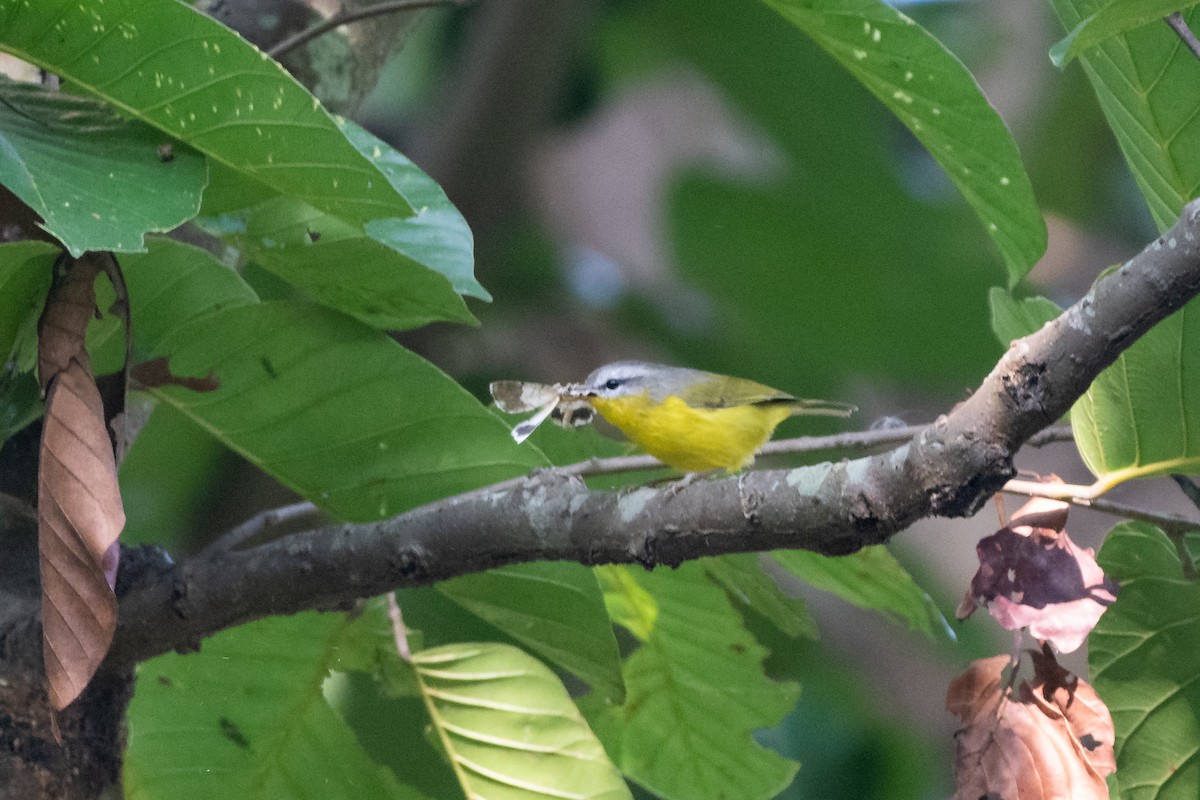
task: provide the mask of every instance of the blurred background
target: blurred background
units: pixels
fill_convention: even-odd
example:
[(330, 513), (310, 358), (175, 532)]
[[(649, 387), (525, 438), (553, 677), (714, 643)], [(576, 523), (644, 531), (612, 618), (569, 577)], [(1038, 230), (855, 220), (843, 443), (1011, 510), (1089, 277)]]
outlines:
[[(487, 381), (504, 378), (552, 382), (579, 380), (598, 365), (624, 357), (657, 360), (745, 376), (800, 395), (854, 401), (858, 428), (888, 416), (910, 423), (928, 422), (971, 392), (1004, 350), (990, 330), (986, 291), (1006, 281), (1000, 256), (946, 177), (901, 124), (820, 49), (757, 0), (483, 0), (370, 19), (288, 52), (283, 61), (334, 110), (353, 117), (401, 150), (438, 180), (474, 228), (478, 276), (495, 301), (472, 304), (479, 328), (436, 325), (398, 337), (485, 400)], [(1012, 640), (983, 615), (952, 625), (958, 640), (931, 641), (822, 595), (791, 586), (807, 598), (821, 623), (822, 641), (788, 640), (765, 623), (753, 627), (772, 651), (771, 674), (803, 683), (800, 705), (781, 727), (761, 738), (803, 764), (787, 797), (925, 798), (950, 794), (954, 721), (944, 710), (945, 687), (970, 659), (1011, 650)], [(1132, 255), (1156, 233), (1079, 66), (1057, 71), (1045, 53), (1064, 31), (1042, 0), (905, 3), (904, 8), (964, 61), (1015, 134), (1049, 225), (1049, 251), (1021, 290), (1073, 303), (1101, 270)], [(289, 502), (288, 493), (164, 407), (157, 409), (122, 470), (131, 543), (157, 542), (183, 554), (257, 511)], [(976, 566), (973, 544), (998, 526), (990, 506), (972, 520), (930, 521), (896, 537), (891, 547), (932, 594), (949, 620)], [(313, 11), (289, 1), (236, 3), (214, 0), (202, 6), (264, 47), (309, 24)], [(1069, 443), (1022, 453), (1018, 466), (1086, 483), (1090, 478)], [(1075, 510), (1068, 528), (1076, 540), (1096, 547), (1112, 520)], [(1120, 499), (1187, 512), (1171, 489), (1119, 490)], [(838, 431), (836, 421), (792, 420), (779, 436)], [(246, 273), (264, 296), (282, 289), (252, 265)], [(172, 474), (149, 469), (163, 451), (176, 455)], [(384, 730), (361, 731), (380, 753)], [(326, 17), (340, 5), (312, 3)], [(1086, 674), (1082, 653), (1068, 663)]]

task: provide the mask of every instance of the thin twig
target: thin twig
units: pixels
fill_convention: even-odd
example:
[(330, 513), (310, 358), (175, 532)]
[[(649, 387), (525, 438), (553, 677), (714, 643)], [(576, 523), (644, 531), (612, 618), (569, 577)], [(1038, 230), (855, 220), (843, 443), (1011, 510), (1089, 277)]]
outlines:
[(394, 642), (397, 653), (404, 662), (412, 663), (412, 654), (407, 639), (407, 628), (403, 620), (402, 613), (395, 596), (395, 592), (388, 592), (386, 595), (388, 614), (391, 623)]
[(268, 49), (266, 53), (277, 60), (290, 51), (301, 46), (323, 34), (340, 26), (376, 16), (442, 6), (457, 7), (465, 5), (472, 0), (386, 0), (366, 7), (354, 9), (343, 9), (329, 17), (287, 38)]
[(1193, 504), (1200, 508), (1200, 487), (1187, 476), (1180, 474), (1171, 474), (1170, 476)]
[[(1176, 515), (1154, 512), (1101, 498), (1072, 496), (1064, 496), (1057, 491), (1063, 484), (1046, 483), (1042, 485), (1032, 481), (1009, 481), (1000, 491), (1030, 497), (1049, 497), (1074, 505), (1154, 525), (1169, 533), (1200, 530), (1200, 522)], [(1039, 486), (1043, 487), (1048, 491), (1039, 491)]]
[(312, 502), (304, 501), (290, 505), (264, 511), (252, 517), (221, 535), (202, 549), (200, 554), (210, 554), (217, 552), (233, 550), (250, 540), (276, 527), (299, 520), (318, 515), (320, 511)]
[[(917, 426), (853, 432), (814, 437), (804, 437), (768, 442), (760, 453), (776, 455), (837, 451), (861, 452), (906, 442), (923, 430), (925, 426)], [(264, 530), (318, 512), (312, 503), (299, 503), (262, 512), (220, 536), (203, 550), (201, 554), (235, 549)], [(561, 478), (580, 478), (640, 471), (667, 469), (666, 465), (648, 454), (603, 458), (593, 458), (563, 466), (547, 468), (536, 474)], [(520, 476), (438, 501), (448, 505), (469, 502), (479, 496), (512, 490), (527, 485), (530, 476)], [(1072, 440), (1069, 426), (1050, 426), (1030, 438), (1026, 444), (1037, 447), (1052, 443)]]
[(1200, 60), (1200, 42), (1188, 25), (1181, 12), (1176, 12), (1164, 18), (1167, 25), (1174, 31), (1193, 54)]
[(1025, 443), (1027, 446), (1038, 447), (1042, 447), (1054, 443), (1073, 441), (1073, 433), (1070, 425), (1054, 425), (1046, 428), (1030, 437)]
[[(799, 437), (768, 442), (758, 453), (763, 456), (810, 454), (828, 451), (840, 451), (861, 452), (908, 442), (927, 426), (912, 425), (896, 428), (852, 432), (820, 436)], [(567, 477), (587, 477), (666, 468), (663, 463), (648, 454), (603, 458), (595, 458), (552, 469), (555, 474)], [(1030, 438), (1027, 444), (1037, 447), (1056, 442), (1071, 441), (1072, 435), (1069, 426), (1052, 426)], [(494, 490), (505, 485), (499, 484), (488, 489)]]
[(1197, 577), (1197, 573), (1195, 561), (1186, 541), (1186, 532), (1178, 530), (1165, 530), (1167, 537), (1171, 540), (1181, 564), (1182, 571), (1186, 579), (1194, 581)]

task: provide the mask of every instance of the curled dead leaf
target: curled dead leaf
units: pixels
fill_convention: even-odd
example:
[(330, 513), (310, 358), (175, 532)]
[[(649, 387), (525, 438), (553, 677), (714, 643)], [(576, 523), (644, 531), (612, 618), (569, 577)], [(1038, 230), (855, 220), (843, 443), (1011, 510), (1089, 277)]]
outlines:
[(1032, 681), (1022, 681), (1014, 690), (1003, 672), (1011, 662), (1007, 655), (974, 661), (967, 670), (949, 685), (946, 709), (960, 717), (964, 725), (956, 733), (956, 800), (977, 800), (982, 797), (1027, 800), (1090, 800), (1109, 797), (1106, 776), (1115, 771), (1114, 730), (1109, 711), (1087, 682), (1078, 679), (1059, 665), (1049, 649), (1033, 654), (1034, 674)]
[(77, 260), (63, 259), (39, 326), (39, 379), (47, 398), (38, 472), (39, 558), (42, 585), (43, 647), (51, 704), (58, 709), (66, 708), (82, 691), (107, 653), (116, 627), (117, 606), (114, 589), (119, 552), (118, 539), (125, 522), (112, 446), (107, 430), (103, 403), (92, 374), (83, 336), (94, 311), (93, 281), (102, 267), (87, 256)]
[(56, 274), (54, 284), (39, 323), (38, 344), (38, 377), (43, 394), (48, 391), (50, 381), (59, 373), (68, 368), (72, 360), (77, 361), (90, 372), (91, 368), (86, 349), (85, 337), (88, 324), (96, 313), (94, 282), (102, 267), (93, 259), (84, 258), (76, 260), (63, 256), (55, 265)]
[(1036, 497), (1014, 514), (1010, 524), (980, 541), (976, 547), (980, 565), (957, 612), (958, 619), (965, 619), (980, 605), (988, 605), (991, 616), (1005, 628), (1011, 630), (1026, 628), (1037, 639), (1051, 642), (1060, 652), (1071, 652), (1080, 646), (1119, 591), (1117, 585), (1106, 577), (1096, 561), (1092, 549), (1076, 547), (1064, 529), (1068, 505), (1059, 501)]

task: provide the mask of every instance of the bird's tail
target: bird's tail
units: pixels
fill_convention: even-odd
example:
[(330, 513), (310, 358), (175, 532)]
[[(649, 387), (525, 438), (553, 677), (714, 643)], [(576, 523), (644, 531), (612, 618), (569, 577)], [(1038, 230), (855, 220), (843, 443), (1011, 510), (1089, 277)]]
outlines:
[(786, 403), (792, 408), (792, 415), (848, 417), (858, 409), (855, 405), (839, 402), (814, 399), (793, 398)]

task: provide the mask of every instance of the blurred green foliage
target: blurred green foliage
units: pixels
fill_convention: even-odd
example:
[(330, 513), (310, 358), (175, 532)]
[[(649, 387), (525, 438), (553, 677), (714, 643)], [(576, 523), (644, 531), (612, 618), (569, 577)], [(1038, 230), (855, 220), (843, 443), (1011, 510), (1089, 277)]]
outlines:
[[(748, 0), (613, 0), (583, 15), (549, 119), (558, 134), (586, 123), (625, 91), (680, 68), (702, 76), (764, 152), (767, 174), (741, 174), (698, 159), (667, 173), (660, 219), (670, 272), (653, 291), (627, 283), (610, 307), (574, 293), (565, 244), (518, 187), (506, 187), (504, 223), (477, 229), (477, 271), (494, 303), (469, 305), (483, 326), (475, 332), (434, 325), (402, 338), (481, 399), (490, 378), (578, 379), (614, 350), (739, 374), (806, 396), (910, 396), (939, 409), (979, 382), (999, 352), (989, 321), (988, 291), (1007, 282), (1002, 256), (973, 212), (916, 139), (833, 58), (765, 4)], [(198, 363), (270, 340), (251, 325), (231, 328), (229, 321), (275, 315), (271, 328), (294, 373), (247, 354), (226, 376), (273, 390), (262, 404), (230, 391), (208, 398), (168, 388), (121, 471), (130, 543), (155, 543), (182, 552), (201, 545), (223, 505), (251, 512), (272, 503), (257, 494), (264, 478), (221, 448), (231, 444), (319, 502), (324, 487), (350, 485), (358, 494), (336, 508), (347, 516), (372, 517), (548, 463), (565, 463), (628, 449), (587, 432), (540, 431), (523, 450), (515, 450), (498, 422), (441, 372), (368, 328), (468, 317), (455, 291), (479, 297), (460, 250), (425, 250), (430, 312), (377, 314), (375, 293), (390, 291), (405, 248), (366, 237), (352, 241), (390, 264), (372, 291), (326, 268), (329, 242), (316, 233), (361, 235), (362, 198), (329, 197), (303, 170), (268, 190), (247, 177), (267, 164), (201, 141), (216, 170), (207, 208), (235, 213), (207, 221), (208, 230), (238, 244), (253, 213), (266, 213), (241, 279), (213, 259), (185, 254), (206, 288), (234, 284), (242, 309), (202, 308), (171, 284), (134, 312), (154, 311), (134, 333), (144, 352), (173, 335)], [(703, 702), (721, 702), (743, 752), (772, 766), (757, 794), (773, 791), (801, 761), (798, 777), (779, 797), (919, 798), (946, 794), (945, 747), (910, 719), (890, 718), (873, 693), (903, 686), (872, 687), (813, 633), (807, 610), (742, 561), (709, 570), (619, 574), (645, 591), (621, 606), (609, 584), (607, 619), (590, 573), (581, 592), (565, 576), (585, 570), (534, 567), (519, 576), (492, 574), (399, 594), (414, 641), (429, 647), (475, 641), (527, 646), (561, 669), (557, 679), (578, 697), (590, 681), (604, 689), (583, 701), (613, 759), (636, 781), (693, 798), (691, 764), (652, 764), (659, 744), (676, 746), (671, 720), (689, 709), (696, 736), (706, 734)], [(355, 621), (307, 616), (234, 631), (206, 646), (203, 658), (171, 655), (145, 666), (133, 715), (132, 787), (139, 792), (161, 771), (197, 769), (187, 708), (204, 706), (200, 757), (237, 762), (235, 783), (253, 769), (237, 737), (311, 734), (310, 716), (332, 725), (347, 762), (388, 765), (370, 779), (388, 793), (447, 797), (456, 790), (446, 754), (425, 730), (430, 717), (414, 681), (375, 680), (404, 666), (339, 662), (337, 649)], [(1134, 243), (1153, 226), (1080, 68), (1056, 74), (1043, 64), (1014, 103), (1025, 122), (1014, 131), (1043, 210)], [(368, 106), (374, 127), (416, 131), (454, 89), (457, 70), (483, 8), (433, 14), (416, 32)], [(339, 370), (363, 366), (356, 358), (325, 352), (321, 338), (360, 341), (363, 350), (406, 370), (387, 386), (340, 397), (334, 415), (355, 424), (319, 426), (323, 451), (308, 452), (306, 435), (268, 413), (319, 393)], [(1014, 43), (1004, 15), (982, 4), (948, 3), (907, 9), (980, 75), (998, 66)], [(841, 595), (932, 632), (951, 590), (921, 591), (885, 550), (876, 552), (905, 591), (878, 601), (842, 587)], [(651, 616), (664, 609), (666, 628), (628, 626), (616, 635), (633, 695), (666, 705), (642, 729), (630, 724), (645, 707), (609, 705), (620, 696), (609, 622), (636, 608)], [(414, 478), (403, 455), (380, 476), (357, 447), (382, 432), (395, 437), (396, 452), (421, 442), (428, 467)], [(726, 682), (728, 663), (761, 681), (762, 707), (738, 716)], [(141, 86), (105, 94), (147, 125), (163, 125), (158, 102)], [(159, 242), (128, 262), (133, 280), (156, 286), (164, 252), (183, 248)], [(27, 382), (2, 386), (5, 419), (37, 410)], [(981, 653), (976, 636), (956, 647), (938, 639), (936, 658), (956, 664)], [(681, 709), (679, 685), (659, 693), (662, 676), (677, 674), (707, 698)], [(273, 745), (277, 771), (313, 768), (295, 749)], [(264, 688), (253, 681), (262, 660), (287, 663), (288, 673)], [(292, 102), (300, 91), (266, 61), (252, 70), (257, 80), (282, 82)], [(306, 261), (297, 265), (264, 234), (283, 230)], [(588, 604), (589, 624), (571, 631), (568, 601)], [(24, 255), (0, 286), (29, 288)], [(372, 185), (399, 214), (414, 197)], [(1042, 13), (1040, 53), (1063, 32)], [(300, 133), (285, 151), (299, 162), (313, 153)], [(95, 328), (112, 353), (118, 333), (110, 319)], [(235, 729), (223, 722), (250, 707), (260, 718)], [(0, 323), (10, 350), (21, 328), (13, 316)], [(1093, 4), (1055, 0), (1059, 12), (1088, 13)], [(763, 616), (764, 607), (797, 615), (791, 626)], [(607, 488), (646, 478), (635, 474), (592, 481)], [(709, 642), (704, 654), (671, 660), (698, 640)], [(305, 375), (304, 359), (325, 353), (323, 370)], [(1158, 40), (1148, 31), (1133, 37), (1152, 56)], [(842, 583), (864, 580), (855, 570), (834, 564)], [(298, 379), (297, 389), (278, 389), (280, 370)], [(359, 248), (336, 258), (364, 268)], [(784, 756), (762, 756), (747, 734)], [(1185, 59), (1170, 63), (1173, 75), (1196, 65)], [(1196, 163), (1186, 147), (1173, 155), (1183, 165)], [(214, 405), (230, 400), (226, 416), (212, 420)], [(296, 277), (299, 266), (318, 272), (310, 283)], [(589, 647), (595, 664), (571, 661)], [(159, 752), (154, 737), (178, 740)], [(322, 136), (339, 128), (321, 117)], [(1153, 164), (1136, 175), (1147, 186)], [(785, 709), (799, 683), (799, 705)], [(556, 351), (553, 366), (535, 354)], [(351, 147), (337, 157), (356, 165)], [(1175, 186), (1175, 200), (1195, 189)]]

